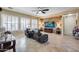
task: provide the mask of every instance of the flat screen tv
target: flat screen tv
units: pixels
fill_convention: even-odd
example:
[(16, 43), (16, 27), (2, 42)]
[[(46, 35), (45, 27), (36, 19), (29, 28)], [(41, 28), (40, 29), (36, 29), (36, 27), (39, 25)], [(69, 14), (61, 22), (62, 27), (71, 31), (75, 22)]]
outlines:
[(56, 27), (56, 23), (54, 22), (45, 22), (45, 28), (52, 29)]

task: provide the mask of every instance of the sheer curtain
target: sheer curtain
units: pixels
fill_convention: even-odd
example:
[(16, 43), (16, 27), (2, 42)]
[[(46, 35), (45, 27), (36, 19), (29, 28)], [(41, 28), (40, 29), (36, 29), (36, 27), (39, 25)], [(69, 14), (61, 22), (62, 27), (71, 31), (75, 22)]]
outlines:
[(2, 27), (4, 27), (6, 31), (17, 31), (18, 29), (18, 19), (20, 19), (16, 16), (4, 14), (1, 14), (2, 23)]
[(38, 26), (37, 19), (32, 19), (31, 23), (30, 21), (30, 17), (20, 17), (12, 15), (5, 14), (1, 14), (1, 17), (2, 21), (1, 19), (2, 23), (2, 27), (4, 27), (6, 31), (7, 30), (12, 31), (16, 31), (20, 29), (23, 31), (24, 30), (27, 28), (31, 28), (30, 27), (33, 29), (38, 28)]
[(26, 17), (27, 18), (23, 17), (21, 19), (21, 30), (25, 30), (26, 28), (30, 27), (30, 18)]
[(32, 29), (38, 28), (38, 27), (37, 24), (38, 26), (37, 19), (32, 19), (31, 25), (32, 27)]

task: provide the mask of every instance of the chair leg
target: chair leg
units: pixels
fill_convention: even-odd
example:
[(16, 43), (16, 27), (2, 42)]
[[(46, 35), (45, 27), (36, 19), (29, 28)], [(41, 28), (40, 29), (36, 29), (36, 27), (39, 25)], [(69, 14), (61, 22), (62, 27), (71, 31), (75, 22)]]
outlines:
[(16, 46), (15, 48), (16, 44), (16, 41), (13, 41), (13, 52), (16, 52)]
[(16, 48), (14, 46), (13, 48), (13, 52), (16, 52)]

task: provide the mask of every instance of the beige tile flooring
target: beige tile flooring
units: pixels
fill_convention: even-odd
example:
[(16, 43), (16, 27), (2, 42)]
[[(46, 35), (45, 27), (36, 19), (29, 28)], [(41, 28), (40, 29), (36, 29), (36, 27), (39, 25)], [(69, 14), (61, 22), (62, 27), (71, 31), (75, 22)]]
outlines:
[[(25, 33), (17, 33), (19, 34), (15, 35), (17, 39), (16, 40), (16, 52), (78, 52), (79, 50), (79, 40), (74, 39), (74, 37), (69, 36), (65, 36), (59, 35), (52, 33), (46, 33), (48, 34), (48, 38), (49, 38), (48, 42), (44, 44), (41, 44), (34, 40), (29, 38), (25, 38), (27, 37), (23, 34)], [(44, 32), (43, 31), (43, 33), (44, 33)]]
[(28, 46), (27, 47), (28, 51), (33, 52), (78, 52), (79, 50), (79, 40), (74, 39), (74, 37), (68, 36), (64, 36), (51, 33), (48, 33), (49, 38), (48, 43), (42, 44), (39, 43), (34, 40), (31, 39), (27, 41), (30, 41), (28, 42)]

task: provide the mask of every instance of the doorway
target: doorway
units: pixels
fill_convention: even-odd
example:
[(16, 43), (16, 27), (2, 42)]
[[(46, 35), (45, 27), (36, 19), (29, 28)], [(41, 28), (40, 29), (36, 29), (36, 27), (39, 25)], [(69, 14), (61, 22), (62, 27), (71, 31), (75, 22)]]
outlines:
[(70, 15), (66, 15), (63, 17), (64, 25), (64, 34), (67, 35), (72, 35), (73, 28), (76, 26), (76, 14), (68, 14)]

